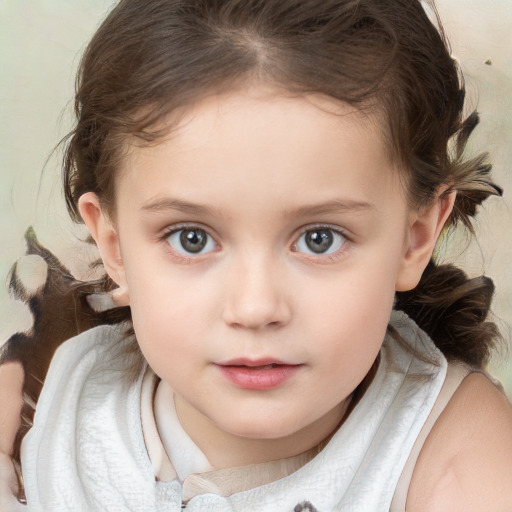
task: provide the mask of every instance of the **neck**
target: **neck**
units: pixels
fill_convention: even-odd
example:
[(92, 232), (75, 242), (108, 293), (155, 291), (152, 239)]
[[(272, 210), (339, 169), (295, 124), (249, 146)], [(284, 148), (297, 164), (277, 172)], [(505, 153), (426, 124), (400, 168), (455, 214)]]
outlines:
[(306, 427), (288, 436), (275, 439), (257, 439), (238, 436), (222, 430), (198, 411), (192, 408), (176, 394), (175, 399), (176, 409), (180, 423), (189, 436), (204, 454), (212, 466), (217, 469), (241, 466), (266, 462), (291, 457), (303, 453), (316, 446), (335, 432), (342, 422), (346, 413), (352, 397), (348, 397), (325, 415)]

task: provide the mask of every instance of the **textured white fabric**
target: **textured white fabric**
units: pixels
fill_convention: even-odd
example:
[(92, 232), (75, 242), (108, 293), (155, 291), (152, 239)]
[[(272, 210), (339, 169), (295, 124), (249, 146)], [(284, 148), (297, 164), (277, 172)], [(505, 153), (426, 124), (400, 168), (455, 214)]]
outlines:
[[(99, 327), (67, 342), (57, 351), (39, 401), (33, 428), (23, 442), (22, 460), (29, 511), (62, 512), (181, 511), (181, 486), (178, 480), (168, 482), (156, 481), (144, 443), (140, 419), (140, 392), (142, 377), (130, 384), (123, 377), (123, 361), (117, 350), (114, 358), (112, 348), (123, 344), (120, 333), (113, 327)], [(201, 494), (187, 502), (187, 511), (293, 512), (298, 504), (307, 502), (320, 512), (338, 511), (379, 512), (388, 510), (400, 475), (417, 436), (435, 401), (446, 375), (446, 360), (424, 333), (402, 313), (393, 313), (391, 323), (411, 347), (433, 362), (427, 363), (413, 356), (387, 335), (381, 351), (381, 362), (371, 385), (345, 422), (321, 453), (294, 473), (277, 481), (224, 498), (213, 494)]]

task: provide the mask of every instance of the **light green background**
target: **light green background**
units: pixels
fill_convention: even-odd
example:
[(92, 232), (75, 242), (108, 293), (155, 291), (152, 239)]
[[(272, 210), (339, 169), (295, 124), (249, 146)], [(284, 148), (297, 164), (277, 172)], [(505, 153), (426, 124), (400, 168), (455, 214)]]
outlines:
[[(70, 128), (74, 75), (80, 54), (92, 33), (112, 4), (112, 0), (0, 0), (0, 281), (4, 279), (12, 263), (24, 253), (23, 233), (29, 225), (33, 225), (41, 241), (57, 253), (77, 275), (84, 275), (89, 254), (77, 240), (84, 233), (68, 221), (60, 188), (59, 152), (47, 161), (52, 149)], [(512, 307), (512, 171), (512, 0), (438, 0), (438, 6), (455, 54), (459, 59), (465, 72), (470, 101), (481, 112), (482, 122), (471, 144), (471, 151), (491, 150), (495, 164), (495, 178), (506, 190), (505, 200), (491, 199), (478, 223), (478, 243), (471, 243), (469, 251), (465, 252), (467, 241), (460, 235), (446, 252), (448, 259), (458, 261), (472, 276), (484, 272), (496, 280), (497, 290), (494, 311), (507, 342), (511, 345)], [(30, 318), (24, 305), (10, 300), (4, 285), (0, 290), (0, 344), (14, 332), (30, 327)], [(502, 363), (494, 362), (492, 367), (512, 396), (512, 362), (506, 349), (501, 352)], [(484, 64), (490, 58), (493, 66)]]

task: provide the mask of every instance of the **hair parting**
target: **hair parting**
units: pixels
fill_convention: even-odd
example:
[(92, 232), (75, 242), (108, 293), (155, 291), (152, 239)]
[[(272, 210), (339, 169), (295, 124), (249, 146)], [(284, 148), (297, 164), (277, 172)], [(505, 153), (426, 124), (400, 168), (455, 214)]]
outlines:
[[(77, 201), (85, 192), (94, 192), (108, 214), (115, 214), (116, 183), (131, 144), (154, 144), (167, 135), (186, 108), (207, 95), (244, 87), (253, 82), (265, 83), (293, 95), (319, 94), (377, 116), (391, 155), (407, 189), (409, 203), (417, 208), (432, 203), (441, 189), (457, 192), (454, 208), (445, 229), (461, 225), (473, 233), (473, 220), (484, 200), (503, 192), (492, 180), (488, 154), (465, 158), (467, 141), (479, 121), (476, 111), (464, 119), (464, 83), (457, 62), (453, 59), (433, 2), (428, 2), (430, 14), (437, 18), (437, 27), (430, 21), (421, 0), (174, 0), (120, 0), (102, 23), (83, 54), (77, 78), (74, 108), (77, 125), (67, 138), (62, 172), (66, 204), (73, 221), (81, 222)], [(494, 288), (491, 280), (483, 276), (471, 279), (453, 265), (437, 265), (433, 258), (415, 290), (397, 293), (395, 307), (407, 313), (433, 340), (449, 359), (457, 359), (481, 367), (500, 338), (497, 327), (487, 319)], [(92, 293), (112, 291), (114, 284), (107, 275), (97, 282), (78, 282), (54, 261), (53, 268), (60, 269), (61, 297), (72, 297), (80, 303), (79, 312), (86, 311), (85, 298)], [(55, 340), (62, 340), (94, 324), (130, 322), (130, 308), (119, 308), (108, 313), (92, 314), (92, 323), (79, 320), (77, 315), (66, 317), (67, 326)], [(21, 343), (19, 353), (7, 352), (1, 357), (28, 361)], [(39, 371), (43, 380), (47, 366)], [(30, 394), (37, 401), (38, 389)]]
[[(68, 143), (63, 172), (67, 203), (72, 217), (78, 220), (77, 201), (83, 192), (94, 191), (108, 209), (115, 203), (115, 180), (128, 136), (138, 138), (142, 144), (157, 141), (165, 132), (165, 120), (202, 96), (245, 85), (252, 80), (266, 81), (294, 94), (319, 93), (364, 111), (375, 111), (380, 117), (390, 149), (404, 177), (411, 205), (429, 205), (442, 186), (457, 191), (455, 206), (446, 229), (462, 224), (473, 234), (473, 219), (483, 201), (490, 195), (501, 195), (501, 189), (492, 182), (487, 154), (465, 159), (466, 143), (480, 120), (476, 111), (464, 120), (463, 113), (465, 95), (463, 78), (457, 63), (452, 57), (434, 3), (427, 3), (437, 27), (429, 19), (421, 3), (416, 0), (398, 0), (392, 6), (384, 0), (313, 0), (309, 2), (294, 0), (184, 0), (142, 2), (134, 0), (122, 0), (106, 19), (92, 40), (84, 55), (78, 76), (75, 107), (78, 123)], [(475, 315), (464, 336), (431, 329), (432, 315), (416, 315), (416, 294), (439, 315), (447, 310), (449, 292), (440, 300), (440, 292), (428, 283), (450, 287), (447, 273), (452, 272), (462, 279), (459, 269), (438, 267), (432, 262), (417, 289), (397, 296), (397, 307), (414, 317), (439, 346), (448, 350), (449, 340), (456, 339), (461, 343), (456, 357), (481, 364), (485, 358), (471, 356), (477, 348), (463, 348), (475, 331), (475, 343), (485, 346), (479, 353), (487, 354), (497, 336), (497, 329), (484, 329), (488, 337), (478, 330), (486, 315)], [(489, 306), (492, 289), (490, 280), (484, 279), (475, 287), (461, 286), (472, 298), (481, 291), (481, 304)], [(436, 317), (434, 324), (451, 325), (452, 314), (448, 317)], [(461, 300), (453, 290), (454, 308)], [(105, 288), (113, 285), (106, 277)], [(435, 308), (438, 297), (441, 305)]]

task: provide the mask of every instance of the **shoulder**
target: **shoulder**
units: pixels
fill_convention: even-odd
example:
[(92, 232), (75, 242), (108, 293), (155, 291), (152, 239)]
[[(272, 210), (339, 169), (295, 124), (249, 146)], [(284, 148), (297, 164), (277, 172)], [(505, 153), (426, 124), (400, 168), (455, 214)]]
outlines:
[(506, 397), (482, 374), (475, 373), (469, 375), (461, 384), (438, 419), (426, 440), (416, 464), (407, 499), (407, 510), (412, 512), (475, 511), (498, 512), (512, 510), (512, 423), (512, 408)]
[(58, 348), (53, 357), (37, 404), (36, 416), (41, 415), (46, 409), (50, 410), (57, 403), (68, 403), (69, 395), (78, 396), (86, 387), (96, 389), (108, 387), (108, 383), (120, 381), (119, 374), (127, 367), (127, 362), (124, 356), (123, 349), (128, 341), (122, 326), (114, 326), (102, 325), (84, 332), (66, 341)]
[(50, 367), (50, 373), (56, 367), (68, 367), (70, 363), (75, 362), (82, 365), (84, 358), (91, 358), (100, 362), (105, 360), (109, 352), (112, 352), (114, 348), (124, 343), (126, 336), (125, 334), (126, 328), (120, 325), (101, 325), (85, 331), (67, 340), (59, 346), (54, 355)]

